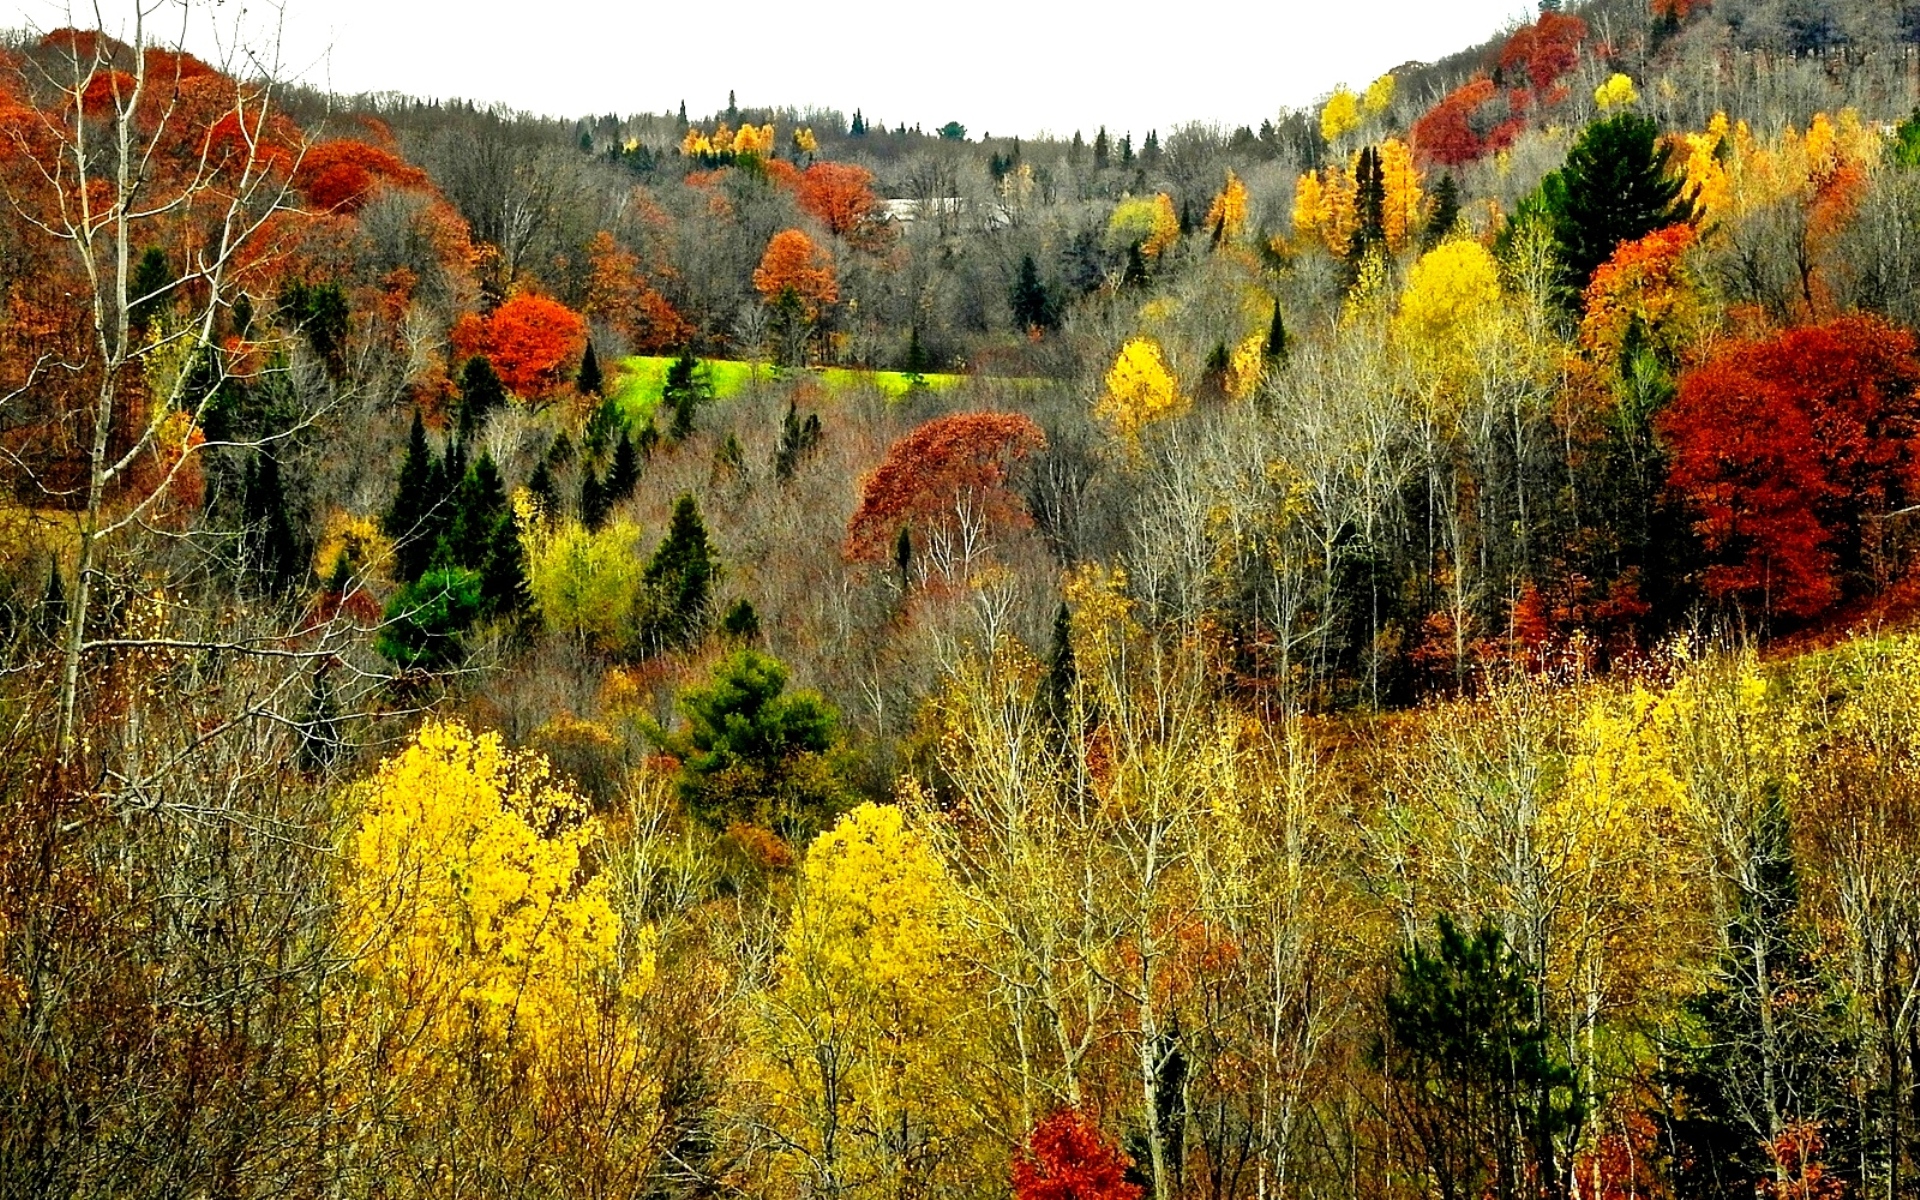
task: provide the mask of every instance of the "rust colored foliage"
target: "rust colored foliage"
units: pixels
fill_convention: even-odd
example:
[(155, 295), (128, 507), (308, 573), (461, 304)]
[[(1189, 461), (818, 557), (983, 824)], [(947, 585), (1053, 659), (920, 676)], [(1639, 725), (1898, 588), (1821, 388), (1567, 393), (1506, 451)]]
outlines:
[(809, 320), (816, 318), (821, 310), (838, 301), (837, 279), (832, 255), (801, 230), (789, 229), (776, 234), (771, 240), (753, 276), (754, 286), (767, 301), (774, 302), (789, 293), (796, 298)]
[(357, 140), (336, 140), (311, 147), (300, 162), (295, 181), (316, 209), (346, 213), (357, 213), (381, 186), (415, 190), (432, 190), (427, 174), (390, 151)]
[(849, 561), (884, 562), (893, 552), (900, 528), (906, 524), (922, 547), (929, 533), (952, 526), (962, 508), (990, 524), (1019, 528), (1031, 522), (1023, 501), (1006, 486), (1014, 464), (1046, 448), (1045, 434), (1031, 419), (1017, 414), (977, 412), (954, 414), (929, 421), (894, 443), (879, 467), (863, 480), (859, 505), (850, 521), (844, 552)]
[(1876, 518), (1920, 497), (1920, 378), (1913, 336), (1874, 317), (1853, 316), (1764, 339), (1731, 344), (1682, 377), (1677, 398), (1658, 420), (1673, 457), (1669, 484), (1692, 505), (1697, 530), (1712, 558), (1703, 580), (1712, 594), (1790, 616), (1813, 617), (1841, 599), (1845, 576), (1861, 569)]
[(609, 231), (600, 231), (588, 244), (589, 272), (585, 315), (610, 327), (623, 336), (637, 353), (656, 353), (684, 344), (694, 330), (644, 276), (638, 255), (622, 246)]
[(587, 341), (587, 322), (577, 313), (553, 299), (530, 293), (520, 293), (507, 300), (486, 319), (469, 319), (456, 326), (453, 337), (456, 354), (463, 359), (472, 354), (485, 354), (508, 390), (526, 401), (547, 399), (567, 383), (583, 352)]
[(1142, 1188), (1126, 1178), (1132, 1161), (1090, 1121), (1075, 1109), (1065, 1107), (1038, 1121), (1016, 1152), (1011, 1167), (1011, 1185), (1016, 1200), (1141, 1200)]
[(821, 161), (812, 165), (798, 178), (797, 201), (802, 209), (821, 220), (835, 236), (848, 237), (872, 220), (879, 207), (878, 199), (872, 190), (873, 174), (857, 165)]
[(1471, 81), (1454, 90), (1414, 123), (1410, 135), (1417, 153), (1427, 161), (1449, 166), (1459, 166), (1510, 146), (1525, 125), (1513, 112), (1511, 102), (1489, 79), (1483, 77)]
[(1696, 227), (1681, 222), (1619, 246), (1607, 262), (1597, 269), (1585, 292), (1580, 338), (1582, 347), (1598, 361), (1612, 363), (1620, 355), (1630, 327), (1637, 321), (1656, 345), (1673, 352), (1679, 349), (1669, 327), (1684, 316), (1687, 282), (1683, 269), (1684, 257), (1698, 239)]
[(1536, 23), (1515, 31), (1503, 48), (1499, 62), (1499, 68), (1510, 84), (1519, 82), (1516, 76), (1523, 76), (1529, 82), (1536, 97), (1543, 96), (1578, 63), (1580, 48), (1589, 33), (1586, 23), (1578, 17), (1556, 12), (1542, 12)]

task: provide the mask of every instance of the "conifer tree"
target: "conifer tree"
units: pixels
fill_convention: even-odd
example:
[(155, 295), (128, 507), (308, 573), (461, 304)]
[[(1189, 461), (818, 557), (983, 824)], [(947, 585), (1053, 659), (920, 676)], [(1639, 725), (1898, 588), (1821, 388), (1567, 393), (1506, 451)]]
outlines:
[(274, 454), (263, 448), (248, 466), (244, 480), (242, 509), (245, 528), (241, 542), (245, 568), (268, 594), (281, 594), (297, 584), (304, 568), (304, 561), (290, 517), (279, 465)]
[(576, 388), (581, 395), (601, 396), (603, 392), (604, 381), (593, 342), (588, 339), (576, 380)]
[(609, 506), (631, 497), (640, 477), (640, 469), (636, 447), (627, 429), (623, 426), (611, 460), (603, 491)]
[(795, 402), (790, 398), (788, 410), (783, 420), (781, 438), (775, 454), (774, 465), (776, 478), (783, 481), (791, 478), (801, 460), (813, 449), (820, 437), (821, 429), (818, 414), (809, 414), (804, 421), (799, 418)]
[(894, 550), (894, 561), (900, 577), (900, 585), (903, 593), (910, 589), (910, 572), (913, 556), (913, 549), (910, 525), (904, 523), (899, 529)]
[(1097, 132), (1093, 145), (1093, 160), (1096, 170), (1104, 169), (1109, 165), (1111, 149), (1109, 139), (1103, 124)]
[(510, 515), (510, 509), (500, 476), (489, 452), (483, 451), (479, 459), (466, 471), (451, 497), (449, 520), (437, 546), (432, 566), (480, 570), (486, 562), (495, 533), (495, 525), (502, 516)]
[(315, 668), (310, 686), (307, 710), (298, 727), (300, 738), (297, 752), (300, 769), (310, 775), (322, 774), (338, 759), (344, 748), (344, 742), (339, 726), (338, 706), (327, 663), (323, 659)]
[(1046, 674), (1042, 681), (1042, 707), (1049, 721), (1057, 730), (1064, 731), (1070, 718), (1073, 694), (1078, 682), (1077, 666), (1072, 646), (1071, 614), (1064, 600), (1057, 607), (1053, 625)]
[(594, 471), (582, 466), (579, 502), (579, 517), (581, 524), (591, 531), (596, 531), (605, 523), (610, 507), (600, 480)]
[(1384, 172), (1377, 148), (1369, 146), (1361, 151), (1355, 170), (1355, 227), (1349, 244), (1348, 261), (1351, 269), (1356, 270), (1369, 250), (1386, 244), (1385, 213), (1386, 190)]
[(716, 573), (706, 532), (693, 497), (683, 493), (676, 501), (668, 532), (644, 570), (643, 582), (649, 596), (650, 618), (648, 632), (657, 649), (679, 649), (696, 641), (706, 618), (711, 587)]
[(1288, 335), (1285, 325), (1281, 306), (1276, 299), (1264, 349), (1265, 357), (1271, 362), (1284, 363), (1289, 355)]
[(760, 625), (756, 610), (749, 600), (742, 598), (737, 600), (729, 608), (722, 622), (722, 631), (730, 638), (741, 641), (757, 641), (760, 635)]
[(164, 251), (156, 245), (145, 250), (136, 266), (127, 292), (132, 301), (128, 310), (129, 325), (137, 332), (145, 333), (155, 315), (172, 307), (172, 293), (162, 295), (158, 294), (175, 280)]
[(868, 132), (862, 111), (857, 107), (849, 129), (849, 137), (864, 137)]
[(489, 414), (506, 403), (507, 395), (504, 386), (492, 364), (485, 356), (475, 355), (467, 360), (462, 370), (460, 389), (461, 394), (459, 428), (459, 439), (464, 442), (471, 439), (479, 430)]
[(547, 459), (543, 457), (529, 477), (527, 485), (528, 490), (539, 506), (541, 512), (550, 517), (558, 512), (558, 488)]
[(1461, 215), (1458, 185), (1451, 173), (1446, 173), (1436, 186), (1433, 197), (1433, 209), (1422, 235), (1422, 250), (1430, 250), (1437, 246), (1457, 229)]
[(68, 606), (64, 578), (57, 560), (50, 563), (48, 580), (37, 612), (37, 626), (48, 640), (56, 639), (64, 629), (68, 618)]
[(1145, 259), (1140, 243), (1136, 241), (1129, 245), (1126, 265), (1122, 281), (1123, 286), (1144, 286), (1148, 281), (1148, 271)]
[(1023, 254), (1017, 278), (1010, 297), (1010, 302), (1016, 326), (1022, 330), (1045, 330), (1055, 326), (1054, 302), (1040, 279), (1033, 255)]
[(1607, 260), (1621, 243), (1636, 240), (1667, 226), (1694, 219), (1693, 204), (1682, 195), (1684, 180), (1669, 170), (1673, 147), (1660, 141), (1655, 121), (1628, 111), (1587, 126), (1568, 153), (1565, 165), (1542, 180), (1541, 191), (1550, 218), (1568, 299), (1576, 302), (1597, 268)]
[(669, 367), (663, 387), (661, 402), (673, 413), (668, 435), (678, 442), (692, 435), (697, 408), (711, 396), (711, 385), (706, 373), (689, 348), (684, 350)]
[(384, 518), (384, 531), (394, 542), (396, 567), (403, 582), (412, 582), (425, 570), (434, 548), (434, 541), (428, 538), (428, 521), (434, 505), (433, 489), (437, 473), (435, 458), (428, 445), (422, 415), (416, 410), (405, 456), (400, 469), (395, 495)]

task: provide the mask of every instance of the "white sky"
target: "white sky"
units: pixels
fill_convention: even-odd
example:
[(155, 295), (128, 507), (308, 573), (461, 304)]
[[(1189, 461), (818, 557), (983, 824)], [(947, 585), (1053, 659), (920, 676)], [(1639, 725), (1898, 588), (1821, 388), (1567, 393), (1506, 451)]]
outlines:
[[(1266, 0), (1056, 2), (1052, 0), (909, 0), (851, 5), (743, 0), (725, 4), (576, 0), (286, 0), (282, 59), (309, 83), (339, 91), (390, 90), (431, 97), (462, 97), (556, 115), (673, 110), (683, 98), (693, 118), (724, 109), (730, 87), (743, 105), (814, 105), (863, 110), (870, 122), (967, 125), (971, 135), (1091, 132), (1099, 124), (1140, 137), (1194, 120), (1255, 125), (1282, 107), (1306, 104), (1343, 81), (1357, 87), (1403, 61), (1432, 59), (1486, 39), (1508, 21), (1531, 16), (1529, 0)], [(67, 23), (65, 0), (0, 0), (0, 24), (45, 29)], [(230, 25), (237, 10), (257, 29), (275, 18), (271, 0), (192, 0)], [(211, 59), (210, 25), (198, 14), (188, 46)], [(98, 0), (109, 27), (126, 19), (135, 0)], [(181, 0), (144, 0), (173, 31)], [(92, 25), (93, 0), (76, 0), (80, 25)]]

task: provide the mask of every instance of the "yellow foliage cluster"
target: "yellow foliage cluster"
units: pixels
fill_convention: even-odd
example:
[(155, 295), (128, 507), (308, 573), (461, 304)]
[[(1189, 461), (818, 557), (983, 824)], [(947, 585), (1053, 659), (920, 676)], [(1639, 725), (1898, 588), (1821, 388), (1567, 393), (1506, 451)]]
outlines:
[(1845, 173), (1870, 171), (1884, 148), (1880, 133), (1863, 123), (1856, 111), (1848, 107), (1835, 118), (1817, 112), (1804, 135), (1790, 125), (1769, 144), (1755, 136), (1745, 121), (1730, 124), (1724, 113), (1716, 113), (1702, 132), (1682, 135), (1687, 186), (1705, 218), (1732, 218), (1785, 197), (1810, 196)]
[(333, 509), (327, 517), (311, 563), (315, 576), (324, 581), (332, 575), (337, 565), (344, 559), (353, 577), (361, 581), (383, 575), (392, 555), (392, 544), (382, 531), (378, 517), (370, 515), (356, 515), (341, 509)]
[(386, 762), (356, 796), (358, 816), (346, 848), (340, 920), (365, 990), (352, 1028), (370, 1036), (402, 1028), (388, 1059), (402, 1076), (432, 1077), (476, 1035), (492, 1046), (540, 1051), (596, 1025), (599, 1011), (593, 983), (617, 972), (619, 993), (637, 997), (652, 979), (653, 962), (647, 946), (622, 971), (616, 952), (620, 931), (602, 876), (582, 879), (583, 856), (600, 830), (579, 799), (555, 785), (539, 756), (508, 752), (497, 734), (476, 735), (454, 722), (428, 722), (404, 751)]
[(1170, 196), (1165, 193), (1157, 193), (1153, 200), (1153, 218), (1150, 232), (1141, 246), (1142, 252), (1150, 258), (1156, 258), (1174, 246), (1180, 235), (1179, 221)]
[[(681, 152), (686, 156), (737, 154), (767, 158), (773, 154), (775, 143), (774, 126), (770, 123), (757, 127), (747, 122), (737, 131), (732, 130), (724, 121), (709, 135), (696, 128), (689, 128), (681, 144)], [(812, 136), (810, 131), (805, 131), (808, 138)]]
[[(1207, 229), (1219, 243), (1237, 239), (1245, 232), (1248, 210), (1248, 189), (1229, 167), (1222, 191), (1213, 197), (1206, 219)], [(1177, 218), (1174, 227), (1177, 235)], [(1167, 206), (1171, 209), (1170, 198)]]
[(1359, 98), (1344, 84), (1335, 89), (1322, 108), (1320, 124), (1323, 139), (1330, 144), (1337, 142), (1346, 135), (1359, 127), (1361, 119)]
[(617, 516), (599, 531), (591, 531), (569, 519), (550, 529), (537, 523), (523, 523), (522, 544), (526, 554), (528, 590), (548, 631), (570, 635), (599, 650), (610, 651), (622, 647), (633, 635), (637, 609), (644, 591), (644, 558), (639, 527)]
[(1116, 246), (1139, 245), (1146, 257), (1157, 257), (1176, 243), (1179, 236), (1179, 221), (1170, 196), (1160, 193), (1150, 198), (1127, 197), (1118, 203), (1108, 221), (1108, 240)]
[(1378, 116), (1385, 113), (1390, 106), (1396, 93), (1397, 81), (1392, 73), (1382, 75), (1370, 84), (1362, 97), (1361, 106), (1364, 113), (1369, 116)]
[[(804, 127), (794, 132), (793, 138), (795, 146), (802, 152), (810, 154), (817, 153), (818, 149), (818, 143), (817, 138), (811, 128)], [(770, 130), (771, 126), (765, 127)]]
[(1423, 200), (1422, 177), (1416, 165), (1411, 147), (1398, 139), (1389, 138), (1381, 143), (1378, 148), (1385, 193), (1383, 208), (1384, 227), (1389, 249), (1397, 253), (1410, 244), (1413, 232), (1419, 222)]
[[(1334, 166), (1301, 175), (1296, 187), (1293, 222), (1296, 232), (1317, 232), (1332, 254), (1346, 254), (1356, 228), (1357, 174), (1359, 151), (1354, 152), (1345, 168)], [(1420, 218), (1424, 181), (1410, 146), (1398, 139), (1386, 139), (1378, 147), (1384, 186), (1383, 220), (1389, 249), (1396, 254), (1409, 245)]]
[(1470, 350), (1499, 315), (1501, 295), (1498, 265), (1489, 251), (1478, 243), (1460, 238), (1444, 243), (1421, 257), (1410, 270), (1394, 323), (1395, 336), (1420, 360), (1445, 365)]
[(1337, 168), (1327, 168), (1321, 172), (1303, 174), (1297, 182), (1293, 212), (1293, 224), (1297, 233), (1318, 233), (1332, 254), (1344, 254), (1351, 241), (1355, 225), (1355, 188), (1352, 174)]
[(1231, 353), (1226, 382), (1226, 390), (1229, 397), (1238, 400), (1246, 399), (1253, 394), (1264, 376), (1266, 364), (1266, 335), (1257, 333), (1243, 340)]
[(1615, 72), (1595, 90), (1594, 99), (1597, 106), (1603, 112), (1637, 103), (1638, 94), (1631, 78), (1624, 74)]
[(1107, 423), (1130, 445), (1136, 444), (1142, 429), (1185, 410), (1187, 401), (1165, 363), (1158, 342), (1146, 337), (1134, 337), (1125, 344), (1105, 378), (1105, 389), (1095, 408), (1095, 415)]

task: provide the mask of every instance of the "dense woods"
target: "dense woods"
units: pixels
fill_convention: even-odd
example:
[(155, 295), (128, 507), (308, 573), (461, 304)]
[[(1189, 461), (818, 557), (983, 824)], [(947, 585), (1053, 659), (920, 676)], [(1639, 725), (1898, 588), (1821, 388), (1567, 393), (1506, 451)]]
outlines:
[(1920, 13), (1899, 5), (1597, 0), (1239, 128), (1111, 129), (1026, 141), (783, 106), (560, 119), (394, 94), (341, 98), (265, 75), (244, 27), (207, 63), (150, 27), (17, 31), (0, 50), (0, 1194), (11, 1196), (1353, 1198), (1896, 1200), (1920, 1191), (1920, 348)]

